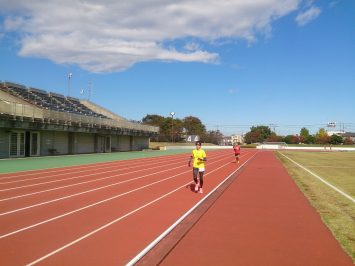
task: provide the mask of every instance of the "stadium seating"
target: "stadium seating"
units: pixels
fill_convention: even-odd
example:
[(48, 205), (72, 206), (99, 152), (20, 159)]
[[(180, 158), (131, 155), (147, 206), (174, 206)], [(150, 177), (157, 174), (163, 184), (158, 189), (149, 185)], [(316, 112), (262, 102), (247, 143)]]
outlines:
[(56, 111), (60, 112), (64, 112), (99, 118), (108, 118), (101, 114), (95, 112), (86, 106), (81, 103), (79, 99), (71, 97), (66, 97), (63, 95), (51, 92), (47, 93), (46, 91), (35, 88), (28, 88), (20, 84), (13, 83), (9, 82), (3, 82), (0, 87), (2, 91), (6, 91), (12, 95), (32, 104), (36, 105), (39, 108), (43, 109)]

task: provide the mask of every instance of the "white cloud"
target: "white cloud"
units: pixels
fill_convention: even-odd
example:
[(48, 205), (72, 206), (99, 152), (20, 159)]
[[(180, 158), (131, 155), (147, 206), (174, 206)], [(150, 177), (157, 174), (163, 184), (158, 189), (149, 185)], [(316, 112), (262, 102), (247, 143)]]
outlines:
[(184, 46), (185, 50), (190, 51), (196, 51), (202, 48), (200, 46), (199, 44), (194, 42), (189, 42), (191, 43), (188, 43)]
[[(20, 39), (21, 46), (19, 54), (23, 56), (35, 56), (49, 59), (59, 64), (75, 64), (86, 70), (94, 72), (103, 72), (122, 71), (139, 62), (154, 60), (213, 63), (218, 62), (219, 56), (216, 52), (203, 50), (201, 44), (206, 42), (213, 43), (227, 39), (243, 39), (249, 42), (255, 41), (258, 34), (268, 35), (271, 31), (271, 23), (275, 20), (290, 13), (298, 8), (302, 0), (255, 0), (251, 1), (237, 0), (173, 0), (169, 1), (161, 0), (148, 1), (144, 0), (124, 1), (65, 0), (61, 1), (51, 0), (44, 1), (40, 0), (27, 1), (23, 0), (0, 0), (0, 12), (4, 13), (3, 29), (6, 33), (17, 32)], [(179, 40), (181, 49), (174, 45), (175, 40)]]
[(320, 15), (321, 11), (318, 7), (313, 6), (306, 10), (305, 12), (301, 13), (296, 17), (296, 22), (299, 24), (297, 25), (303, 26), (307, 24), (318, 17)]

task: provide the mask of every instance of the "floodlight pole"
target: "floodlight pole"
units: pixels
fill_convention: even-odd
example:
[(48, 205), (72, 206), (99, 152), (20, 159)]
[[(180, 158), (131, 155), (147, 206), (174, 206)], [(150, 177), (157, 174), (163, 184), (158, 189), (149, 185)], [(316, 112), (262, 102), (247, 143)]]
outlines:
[(173, 112), (170, 113), (170, 114), (172, 117), (172, 124), (171, 128), (172, 126), (171, 133), (171, 142), (174, 142), (173, 127), (173, 121), (175, 113)]
[(72, 73), (69, 73), (68, 76), (68, 96), (70, 96), (70, 89), (71, 91), (70, 85), (72, 84), (70, 84), (72, 76)]

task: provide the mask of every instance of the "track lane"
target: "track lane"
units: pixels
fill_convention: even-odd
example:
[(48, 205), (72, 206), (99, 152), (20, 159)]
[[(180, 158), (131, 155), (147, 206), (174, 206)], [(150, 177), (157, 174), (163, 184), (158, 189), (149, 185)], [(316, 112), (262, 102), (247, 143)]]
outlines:
[[(27, 255), (27, 249), (21, 257), (25, 261), (29, 261), (27, 256), (35, 257), (46, 252), (47, 251), (55, 248), (49, 243), (51, 238), (55, 242), (55, 246), (57, 246), (61, 243), (69, 242), (74, 237), (81, 234), (82, 235), (108, 220), (113, 219), (110, 214), (114, 212), (114, 217), (117, 217), (119, 211), (122, 214), (130, 210), (135, 207), (140, 206), (149, 199), (153, 198), (163, 193), (172, 187), (176, 186), (175, 179), (171, 180), (166, 182), (161, 182), (158, 186), (154, 186), (138, 193), (132, 193), (131, 195), (123, 197), (115, 204), (112, 203), (105, 205), (105, 208), (92, 208), (89, 212), (81, 213), (80, 216), (70, 216), (70, 219), (64, 219), (61, 221), (70, 221), (68, 227), (68, 223), (60, 223), (55, 227), (50, 226), (45, 231), (43, 226), (39, 226), (38, 229), (28, 231), (6, 238), (8, 244), (4, 245), (9, 248), (8, 254), (12, 254), (10, 249), (15, 246), (24, 247), (33, 245), (33, 241), (36, 243), (44, 243), (46, 247), (40, 247), (36, 245), (36, 250), (29, 251)], [(169, 203), (166, 205), (177, 204), (180, 206), (170, 211), (172, 213), (167, 212), (168, 216), (167, 221), (170, 222), (176, 218), (175, 210), (181, 214), (180, 208), (186, 210), (186, 204), (192, 205), (191, 199), (199, 198), (199, 194), (191, 193), (188, 187), (184, 189), (180, 189), (176, 195), (180, 195), (179, 199), (184, 198), (185, 194), (189, 196), (187, 201), (183, 203), (178, 201)], [(228, 167), (235, 168), (235, 164), (231, 164), (232, 158), (233, 158), (229, 150), (228, 152), (215, 153), (221, 155), (228, 154), (229, 158), (226, 155), (226, 159), (229, 163)], [(191, 169), (185, 167), (189, 170), (184, 174), (182, 179), (188, 183), (191, 182)], [(206, 186), (205, 191), (209, 185), (213, 185), (219, 178), (211, 178), (206, 175)], [(207, 165), (208, 172), (213, 171), (213, 163)], [(156, 217), (149, 217), (149, 223), (153, 223), (156, 218)], [(121, 221), (118, 225), (119, 230), (121, 230)], [(29, 234), (34, 231), (38, 232), (34, 235)], [(62, 234), (64, 239), (65, 240), (60, 241)], [(9, 239), (15, 239), (11, 244)], [(130, 219), (135, 217), (138, 214), (134, 214)], [(71, 248), (68, 248), (66, 252), (70, 252)], [(134, 251), (128, 253), (122, 252), (125, 254), (130, 254)], [(140, 249), (134, 248), (135, 252)], [(158, 227), (162, 230), (160, 223)], [(122, 246), (122, 242), (119, 241), (120, 245)], [(130, 245), (129, 250), (133, 249)], [(117, 213), (111, 210), (117, 210)], [(4, 243), (0, 240), (1, 245)], [(54, 209), (58, 209), (57, 205)], [(49, 208), (46, 212), (50, 212)], [(100, 215), (100, 219), (96, 218)], [(94, 223), (90, 223), (91, 219)], [(129, 231), (129, 227), (125, 229)], [(145, 242), (149, 240), (141, 240)], [(74, 236), (72, 231), (75, 231)], [(2, 251), (4, 246), (3, 245), (1, 249)], [(108, 212), (110, 215), (106, 216)], [(82, 221), (85, 221), (84, 225)], [(122, 201), (123, 198), (126, 200)], [(71, 204), (74, 205), (73, 201)]]
[[(24, 189), (39, 186), (44, 186), (46, 185), (51, 186), (52, 183), (71, 181), (80, 178), (85, 178), (94, 176), (98, 175), (116, 173), (114, 172), (129, 170), (129, 169), (142, 168), (146, 165), (152, 165), (159, 164), (159, 162), (150, 161), (142, 163), (136, 162), (133, 164), (128, 163), (124, 165), (112, 165), (85, 170), (67, 172), (63, 173), (55, 174), (50, 173), (39, 177), (8, 182), (3, 182), (0, 187), (0, 193), (8, 191)], [(177, 159), (175, 158), (170, 160), (172, 161)], [(41, 180), (38, 183), (38, 179), (43, 179)], [(23, 182), (20, 184), (13, 184)], [(51, 178), (56, 177), (58, 178)], [(47, 179), (49, 180), (42, 180)]]
[[(142, 186), (143, 188), (150, 186), (151, 182), (159, 183), (163, 178), (163, 181), (168, 180), (183, 173), (180, 169), (165, 169), (165, 174), (152, 172), (143, 177), (149, 176), (150, 178), (137, 179), (135, 182), (127, 183), (115, 188), (111, 188), (110, 190), (98, 191), (89, 195), (82, 195), (75, 197), (75, 201), (69, 200), (65, 200), (33, 208), (33, 210), (29, 209), (2, 215), (2, 220), (5, 225), (0, 230), (0, 238), (2, 237), (3, 233), (9, 230), (15, 231), (17, 227), (24, 223), (29, 223), (29, 221), (36, 224), (43, 220), (53, 219), (51, 217), (61, 216), (65, 213), (70, 213), (72, 209), (86, 209), (86, 207), (94, 204), (99, 201), (107, 202), (107, 200), (118, 195), (125, 195), (129, 191), (138, 191)], [(185, 173), (189, 173), (191, 171), (185, 168)], [(25, 224), (21, 227), (27, 227)]]
[(160, 265), (183, 265), (187, 261), (192, 265), (320, 265), (324, 266), (343, 265), (353, 265), (351, 258), (342, 249), (330, 231), (322, 221), (317, 211), (313, 208), (272, 151), (262, 151), (238, 177), (212, 206), (170, 252), (163, 260)]
[[(134, 169), (129, 172), (125, 172), (113, 175), (104, 176), (98, 179), (89, 180), (82, 182), (70, 184), (64, 187), (59, 187), (53, 188), (48, 191), (42, 191), (34, 192), (31, 198), (24, 198), (27, 194), (19, 195), (8, 198), (1, 199), (0, 202), (9, 199), (6, 205), (2, 205), (0, 208), (0, 216), (1, 216), (14, 209), (18, 206), (21, 208), (21, 203), (27, 204), (25, 208), (29, 208), (28, 203), (30, 200), (34, 204), (42, 204), (35, 199), (39, 198), (42, 202), (51, 201), (56, 201), (61, 198), (65, 199), (73, 196), (97, 191), (101, 189), (109, 188), (115, 186), (121, 185), (125, 183), (138, 181), (142, 178), (147, 178), (156, 174), (164, 174), (179, 168), (184, 168), (186, 165), (185, 160), (174, 160), (173, 163), (166, 164), (158, 166), (152, 167), (142, 166), (141, 169)], [(215, 158), (224, 157), (217, 154), (211, 159)], [(46, 195), (40, 195), (42, 192), (51, 192)], [(61, 189), (62, 188), (66, 190), (52, 192), (54, 190)]]
[[(135, 181), (142, 178), (147, 177), (153, 174), (146, 174), (142, 175), (141, 173), (148, 170), (151, 171), (157, 170), (155, 173), (163, 173), (172, 170), (177, 169), (182, 167), (180, 163), (175, 162), (172, 164), (167, 164), (172, 168), (163, 170), (164, 166), (149, 167), (144, 169), (138, 169), (128, 172), (123, 172), (98, 178), (77, 183), (74, 183), (45, 190), (19, 195), (15, 195), (9, 198), (5, 198), (0, 200), (1, 201), (6, 201), (13, 200), (11, 203), (11, 207), (14, 208), (14, 201), (18, 206), (22, 201), (28, 202), (29, 199), (24, 199), (24, 197), (31, 196), (31, 200), (33, 201), (37, 198), (43, 201), (47, 197), (49, 198), (48, 201), (52, 200), (56, 200), (60, 198), (71, 197), (77, 194), (83, 194), (118, 185), (129, 182)], [(65, 189), (66, 195), (63, 195), (63, 191), (57, 191), (61, 189)], [(6, 206), (10, 208), (10, 203)], [(46, 195), (41, 195), (42, 193), (46, 193)], [(57, 198), (53, 199), (57, 194)], [(1, 211), (7, 211), (2, 209), (1, 209)]]
[[(92, 265), (97, 265), (102, 263), (106, 265), (122, 265), (128, 262), (131, 257), (143, 247), (162, 232), (162, 224), (166, 227), (170, 225), (184, 213), (201, 199), (204, 194), (198, 194), (191, 192), (189, 185), (191, 181), (188, 182), (179, 187), (176, 192), (169, 195), (169, 200), (163, 200), (149, 206), (119, 222), (112, 225), (96, 234), (94, 238), (89, 237), (83, 241), (75, 243), (67, 249), (62, 250), (45, 258), (45, 262), (51, 263), (58, 260), (61, 264), (70, 265), (73, 261)], [(217, 167), (215, 172), (209, 174), (208, 180), (212, 181), (212, 185), (216, 184), (222, 180), (218, 177), (225, 176), (225, 173), (235, 170), (235, 165), (228, 159), (224, 165)], [(93, 241), (101, 244), (107, 248), (101, 251), (106, 254), (105, 256), (85, 255), (86, 248), (91, 248), (87, 245), (87, 241)], [(128, 229), (128, 233), (122, 230), (122, 223)], [(107, 236), (112, 241), (108, 247), (106, 241)], [(220, 171), (228, 166), (228, 170)], [(172, 214), (174, 214), (174, 218), (170, 219)], [(152, 220), (152, 213), (155, 217)], [(208, 187), (206, 194), (210, 189)], [(141, 230), (144, 225), (144, 231)], [(189, 207), (184, 206), (186, 203)], [(139, 247), (142, 242), (143, 246)], [(156, 220), (158, 216), (159, 221)], [(85, 256), (85, 259), (81, 258)]]

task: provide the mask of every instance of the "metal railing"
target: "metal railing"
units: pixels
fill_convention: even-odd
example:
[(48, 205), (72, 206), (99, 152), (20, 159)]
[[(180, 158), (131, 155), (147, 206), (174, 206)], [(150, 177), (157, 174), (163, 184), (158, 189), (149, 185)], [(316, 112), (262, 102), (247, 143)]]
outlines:
[(159, 132), (159, 127), (144, 125), (127, 121), (116, 121), (111, 119), (91, 116), (81, 115), (69, 112), (61, 112), (49, 109), (42, 109), (26, 104), (11, 101), (3, 99), (0, 99), (0, 114), (10, 115), (14, 117), (25, 118), (40, 119), (43, 121), (58, 121), (71, 122), (75, 123), (101, 126), (105, 127), (125, 129), (143, 131), (157, 133)]

